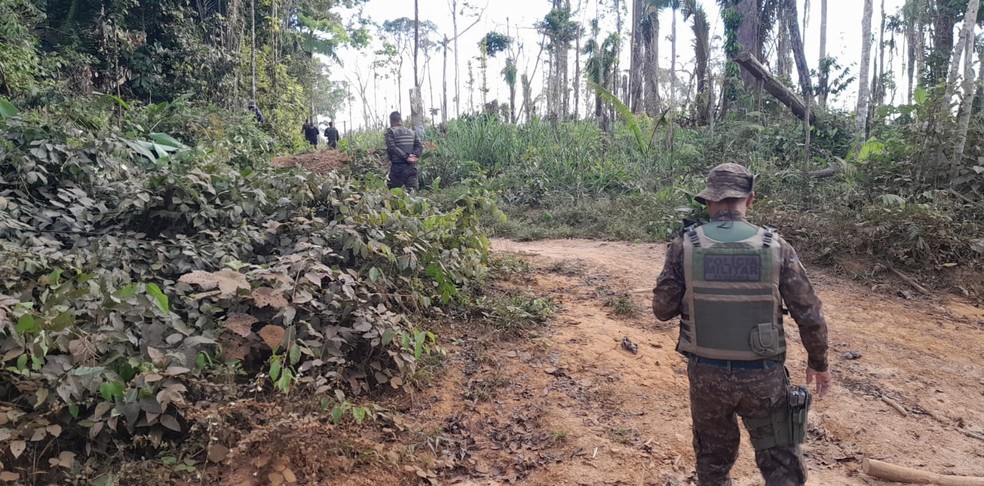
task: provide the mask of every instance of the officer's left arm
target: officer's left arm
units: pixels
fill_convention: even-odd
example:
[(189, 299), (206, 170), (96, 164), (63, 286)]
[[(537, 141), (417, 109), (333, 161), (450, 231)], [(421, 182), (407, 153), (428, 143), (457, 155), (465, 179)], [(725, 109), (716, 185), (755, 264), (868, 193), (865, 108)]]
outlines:
[(803, 344), (808, 353), (808, 365), (810, 369), (820, 372), (828, 371), (828, 350), (827, 327), (822, 308), (822, 304), (807, 274), (794, 249), (786, 241), (780, 241), (782, 252), (782, 270), (780, 275), (779, 290), (789, 312), (797, 324)]

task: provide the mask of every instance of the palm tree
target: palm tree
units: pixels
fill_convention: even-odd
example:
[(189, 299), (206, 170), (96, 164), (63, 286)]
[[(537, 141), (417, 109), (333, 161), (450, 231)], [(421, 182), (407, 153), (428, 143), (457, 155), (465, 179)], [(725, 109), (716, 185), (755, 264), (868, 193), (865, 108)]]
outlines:
[(509, 87), (510, 97), (510, 120), (513, 124), (517, 122), (516, 95), (516, 85), (518, 72), (515, 60), (511, 57), (506, 59), (506, 64), (502, 71), (503, 77)]

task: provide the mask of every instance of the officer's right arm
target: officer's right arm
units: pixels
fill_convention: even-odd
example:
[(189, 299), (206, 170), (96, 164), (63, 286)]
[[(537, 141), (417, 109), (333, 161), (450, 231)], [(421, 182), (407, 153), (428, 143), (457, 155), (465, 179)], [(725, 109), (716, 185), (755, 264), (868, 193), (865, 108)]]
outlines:
[(678, 238), (671, 243), (667, 249), (666, 257), (663, 269), (657, 280), (657, 284), (653, 291), (653, 298), (652, 302), (654, 315), (661, 321), (667, 321), (680, 314), (680, 307), (686, 291), (683, 268), (683, 248), (682, 239)]

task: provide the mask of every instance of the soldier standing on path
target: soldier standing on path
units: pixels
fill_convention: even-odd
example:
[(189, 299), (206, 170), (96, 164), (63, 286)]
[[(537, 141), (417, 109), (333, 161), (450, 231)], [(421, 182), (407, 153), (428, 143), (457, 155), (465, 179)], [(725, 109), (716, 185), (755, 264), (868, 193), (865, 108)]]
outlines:
[(337, 145), (340, 138), (339, 132), (335, 127), (333, 121), (329, 121), (329, 126), (325, 129), (324, 134), (328, 145), (330, 149), (337, 149)]
[(671, 243), (653, 295), (653, 312), (662, 321), (681, 316), (678, 350), (687, 357), (698, 486), (731, 486), (730, 470), (737, 458), (740, 438), (736, 417), (741, 416), (755, 450), (755, 460), (768, 486), (800, 486), (806, 483), (807, 472), (800, 446), (806, 436), (806, 416), (812, 399), (808, 387), (791, 386), (784, 364), (786, 348), (782, 318), (783, 302), (796, 322), (804, 346), (808, 353), (807, 384), (816, 379), (816, 395), (823, 398), (829, 388), (827, 329), (821, 303), (794, 249), (773, 230), (748, 224), (744, 215), (755, 199), (753, 188), (754, 176), (742, 165), (727, 163), (713, 168), (707, 176), (707, 188), (694, 198), (707, 206), (712, 222), (686, 228), (683, 235)]
[(419, 136), (411, 129), (402, 126), (402, 116), (397, 110), (390, 114), (390, 123), (391, 127), (386, 130), (384, 136), (387, 147), (387, 152), (391, 167), (387, 184), (387, 188), (405, 187), (411, 190), (418, 190), (418, 169), (417, 164), (422, 150), (422, 146)]

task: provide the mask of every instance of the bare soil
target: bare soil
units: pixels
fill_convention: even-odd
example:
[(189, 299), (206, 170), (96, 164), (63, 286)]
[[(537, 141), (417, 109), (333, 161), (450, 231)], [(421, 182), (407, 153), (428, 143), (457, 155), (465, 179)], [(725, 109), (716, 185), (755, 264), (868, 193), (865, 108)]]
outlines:
[[(520, 255), (533, 269), (502, 284), (512, 292), (553, 297), (560, 307), (547, 326), (518, 336), (459, 321), (441, 332), (449, 355), (438, 372), (416, 395), (390, 398), (387, 416), (368, 426), (330, 426), (322, 414), (286, 417), (273, 413), (262, 431), (244, 431), (229, 461), (208, 475), (220, 484), (296, 484), (280, 481), (288, 468), (298, 477), (297, 484), (374, 484), (689, 485), (695, 480), (685, 363), (674, 350), (677, 324), (657, 322), (649, 310), (649, 292), (663, 264), (665, 245), (566, 240), (519, 243), (501, 240), (493, 242), (496, 253)], [(814, 269), (813, 278), (823, 300), (830, 328), (831, 362), (836, 382), (830, 395), (814, 404), (806, 453), (811, 485), (889, 485), (860, 473), (861, 459), (869, 457), (943, 474), (984, 476), (984, 309), (950, 298), (905, 300)], [(746, 439), (733, 473), (737, 486), (762, 485)], [(791, 350), (787, 364), (795, 382), (804, 380), (805, 356), (792, 322), (787, 322)], [(620, 345), (625, 336), (639, 348), (636, 355)], [(883, 398), (898, 404), (905, 415), (888, 404)], [(886, 285), (901, 291), (904, 282)]]
[(336, 150), (321, 150), (314, 152), (305, 154), (284, 156), (274, 158), (271, 162), (272, 167), (300, 167), (310, 172), (323, 174), (334, 171), (351, 162), (351, 158), (344, 153)]

